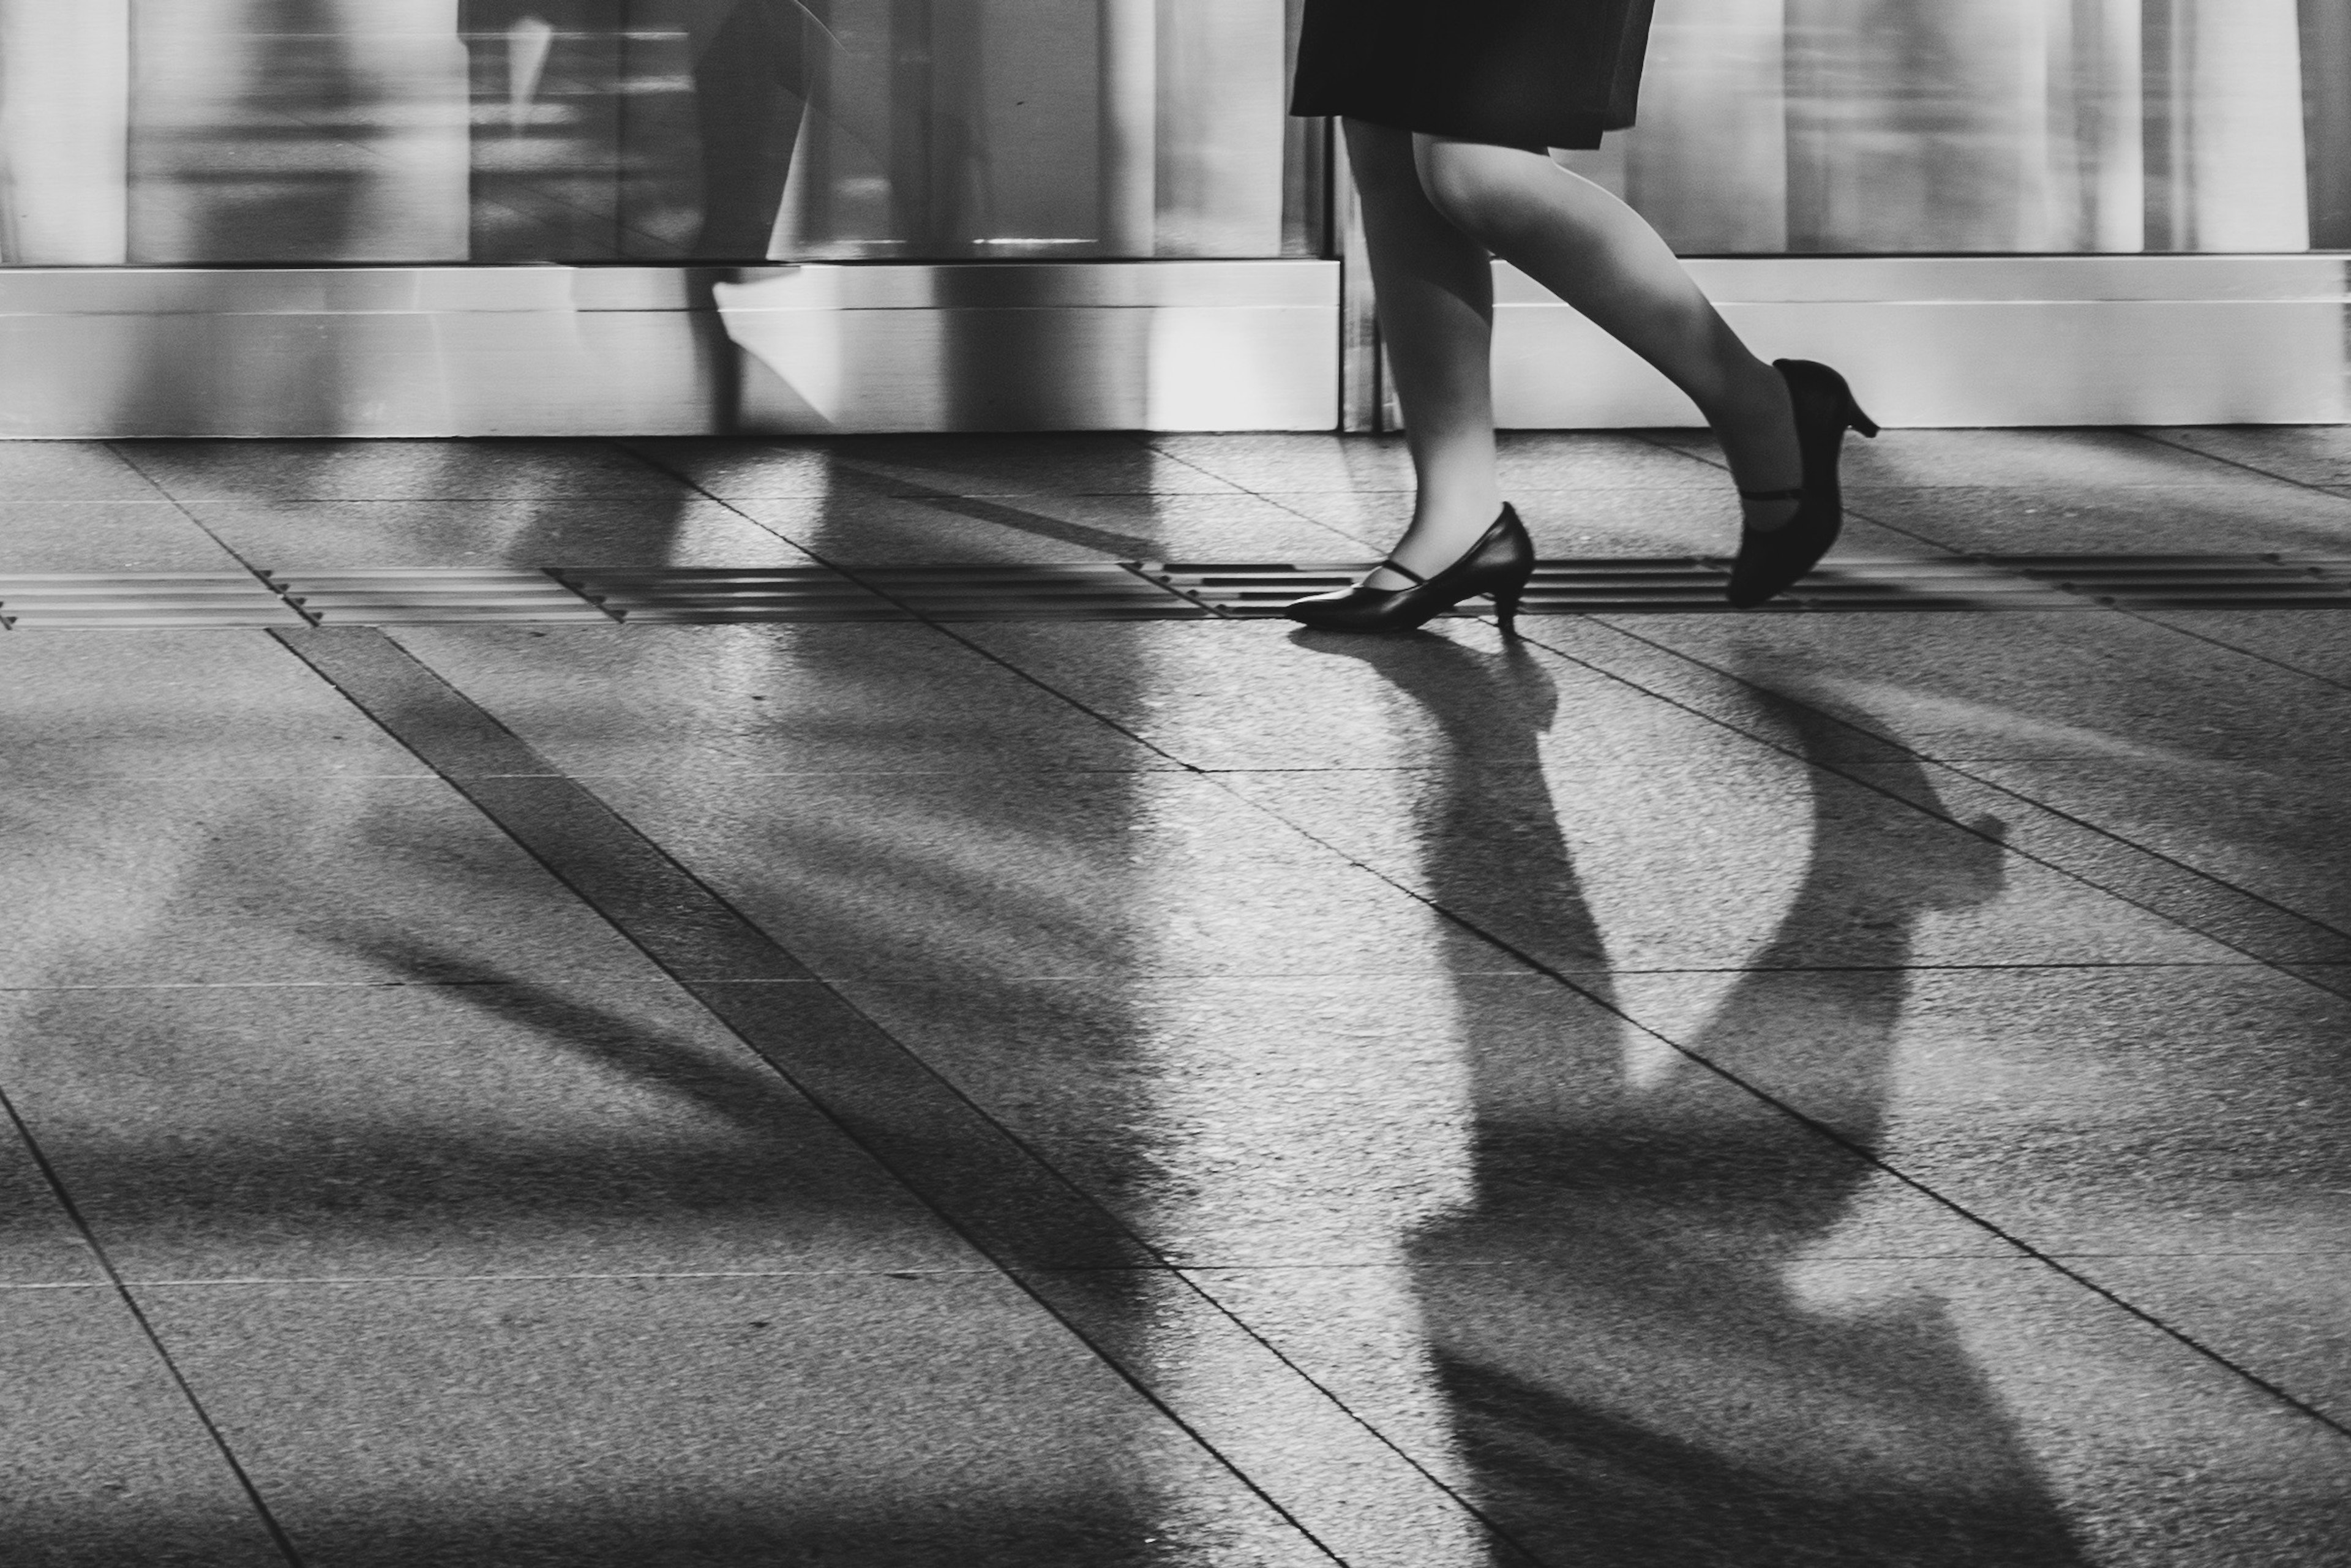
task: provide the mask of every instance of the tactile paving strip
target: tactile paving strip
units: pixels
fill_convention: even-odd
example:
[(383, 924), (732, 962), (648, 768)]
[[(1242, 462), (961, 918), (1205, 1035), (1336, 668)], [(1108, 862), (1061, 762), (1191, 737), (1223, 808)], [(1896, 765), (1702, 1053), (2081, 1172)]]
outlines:
[(756, 569), (551, 569), (550, 575), (615, 618), (627, 622), (726, 622), (912, 619), (912, 612), (839, 573), (821, 567)]
[[(1776, 612), (1829, 609), (2095, 609), (2095, 605), (2053, 586), (2029, 581), (1973, 559), (1903, 559), (1883, 561), (1841, 561), (1810, 575), (1793, 592), (1767, 607)], [(1524, 614), (1727, 612), (1722, 594), (1729, 573), (1729, 561), (1705, 558), (1623, 558), (1540, 563), (1521, 601)], [(1346, 586), (1369, 569), (1369, 563), (1334, 563), (1294, 566), (1147, 562), (1141, 570), (1154, 580), (1228, 616), (1269, 616), (1297, 596)], [(1479, 599), (1450, 613), (1490, 614), (1490, 602)]]
[(1127, 563), (954, 567), (846, 568), (860, 580), (925, 619), (947, 621), (1008, 619), (1078, 620), (1201, 619), (1211, 613), (1206, 607), (1140, 575)]
[(2351, 607), (2351, 557), (2275, 554), (2233, 556), (2049, 556), (1997, 558), (2007, 570), (2105, 604), (2131, 609)]
[[(1102, 621), (1272, 617), (1295, 598), (1350, 584), (1370, 563), (1100, 563), (993, 566), (458, 569), (156, 574), (31, 574), (0, 577), (0, 626), (134, 627), (451, 622), (704, 622), (1035, 620)], [(2272, 555), (2063, 555), (1837, 559), (1765, 609), (1779, 613), (1871, 611), (2061, 611), (2238, 608), (2351, 608), (2351, 557)], [(1528, 615), (1723, 612), (1729, 562), (1716, 557), (1554, 559), (1540, 563), (1522, 606)], [(1490, 601), (1478, 599), (1452, 613), (1490, 614)]]
[(505, 569), (405, 570), (266, 572), (266, 581), (310, 619), (323, 624), (395, 624), (458, 622), (604, 622), (609, 619), (600, 608), (544, 570)]
[(0, 576), (0, 624), (30, 628), (159, 628), (200, 626), (301, 625), (304, 619), (263, 581), (246, 573), (56, 573)]
[[(2272, 555), (2217, 556), (1977, 556), (1832, 560), (1764, 609), (1776, 612), (1837, 611), (2081, 611), (2094, 609), (2351, 607), (2351, 558)], [(1726, 559), (1687, 557), (1541, 561), (1522, 601), (1525, 614), (1729, 612), (1722, 596), (1731, 565)], [(1345, 586), (1372, 567), (1366, 562), (1297, 564), (1151, 562), (1138, 565), (1140, 573), (1224, 616), (1274, 616), (1293, 598)], [(1451, 613), (1490, 614), (1490, 602), (1479, 599)]]

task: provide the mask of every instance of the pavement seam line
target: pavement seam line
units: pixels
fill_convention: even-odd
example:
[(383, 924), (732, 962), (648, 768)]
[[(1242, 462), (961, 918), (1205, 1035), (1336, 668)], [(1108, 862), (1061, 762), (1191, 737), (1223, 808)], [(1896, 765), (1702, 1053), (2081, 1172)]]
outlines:
[(2324, 486), (2262, 468), (2252, 463), (2204, 451), (2199, 448), (2167, 439), (2153, 432), (2166, 427), (2128, 426), (2121, 427), (2126, 433), (2156, 445), (2278, 482), (2283, 483), (2338, 500), (2346, 498)]
[(169, 1349), (56, 1168), (47, 1153), (5, 1088), (0, 1088), (0, 1115), (5, 1115), (66, 1217), (104, 1278), (99, 1288), (110, 1289), (120, 1301), (235, 1480), (278, 1554), (292, 1568), (303, 1568), (303, 1560), (253, 1479)]
[(2339, 690), (2351, 691), (2351, 681), (2324, 674), (2286, 662), (2275, 656), (2230, 642), (2208, 632), (2173, 624), (2159, 618), (2162, 614), (2239, 612), (2230, 609), (2217, 611), (2157, 612), (2127, 609), (2125, 612), (2151, 625), (2259, 662), (2292, 674), (2332, 686)]

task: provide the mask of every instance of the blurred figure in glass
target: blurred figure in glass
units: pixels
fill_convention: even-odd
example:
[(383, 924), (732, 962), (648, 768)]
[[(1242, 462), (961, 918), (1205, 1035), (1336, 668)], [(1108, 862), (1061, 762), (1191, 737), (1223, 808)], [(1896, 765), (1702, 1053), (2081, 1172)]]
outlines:
[(1653, 0), (1307, 0), (1291, 103), (1293, 114), (1342, 117), (1368, 244), (1381, 330), (1403, 411), (1419, 491), (1411, 525), (1386, 562), (1355, 587), (1296, 601), (1289, 616), (1321, 630), (1406, 630), (1468, 599), (1490, 594), (1509, 631), (1535, 559), (1523, 526), (1499, 493), (1490, 384), (1491, 253), (1510, 261), (1642, 356), (1692, 398), (1719, 437), (1746, 510), (1729, 598), (1742, 608), (1767, 601), (1809, 570), (1834, 542), (1842, 522), (1836, 464), (1845, 430), (1876, 434), (1835, 371), (1806, 361), (1761, 361), (1729, 329), (1651, 226), (1614, 195), (1555, 163), (1549, 149), (1598, 148), (1603, 133), (1632, 125)]
[(768, 256), (795, 148), (806, 119), (811, 55), (831, 37), (822, 12), (801, 0), (686, 0), (683, 7), (691, 48), (703, 177), (703, 224), (691, 253), (702, 258), (759, 259)]

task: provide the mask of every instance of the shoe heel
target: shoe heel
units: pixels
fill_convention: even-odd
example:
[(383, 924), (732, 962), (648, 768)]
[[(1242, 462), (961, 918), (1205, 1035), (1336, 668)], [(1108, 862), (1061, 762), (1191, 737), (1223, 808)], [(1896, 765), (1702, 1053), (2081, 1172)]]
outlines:
[(1505, 638), (1515, 639), (1518, 635), (1515, 623), (1520, 611), (1523, 587), (1498, 591), (1493, 597), (1497, 616), (1500, 630)]

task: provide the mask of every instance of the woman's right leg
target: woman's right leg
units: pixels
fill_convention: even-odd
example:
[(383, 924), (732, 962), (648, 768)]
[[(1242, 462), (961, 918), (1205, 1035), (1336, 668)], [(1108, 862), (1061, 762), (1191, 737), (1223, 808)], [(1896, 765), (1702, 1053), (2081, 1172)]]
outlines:
[[(1343, 124), (1367, 240), (1381, 333), (1405, 421), (1417, 486), (1414, 517), (1391, 558), (1423, 577), (1433, 576), (1467, 553), (1494, 521), (1500, 508), (1490, 387), (1491, 277), (1489, 252), (1438, 213), (1425, 192), (1409, 131), (1350, 119)], [(1408, 586), (1409, 578), (1384, 570), (1365, 580), (1373, 588), (1393, 590)]]

